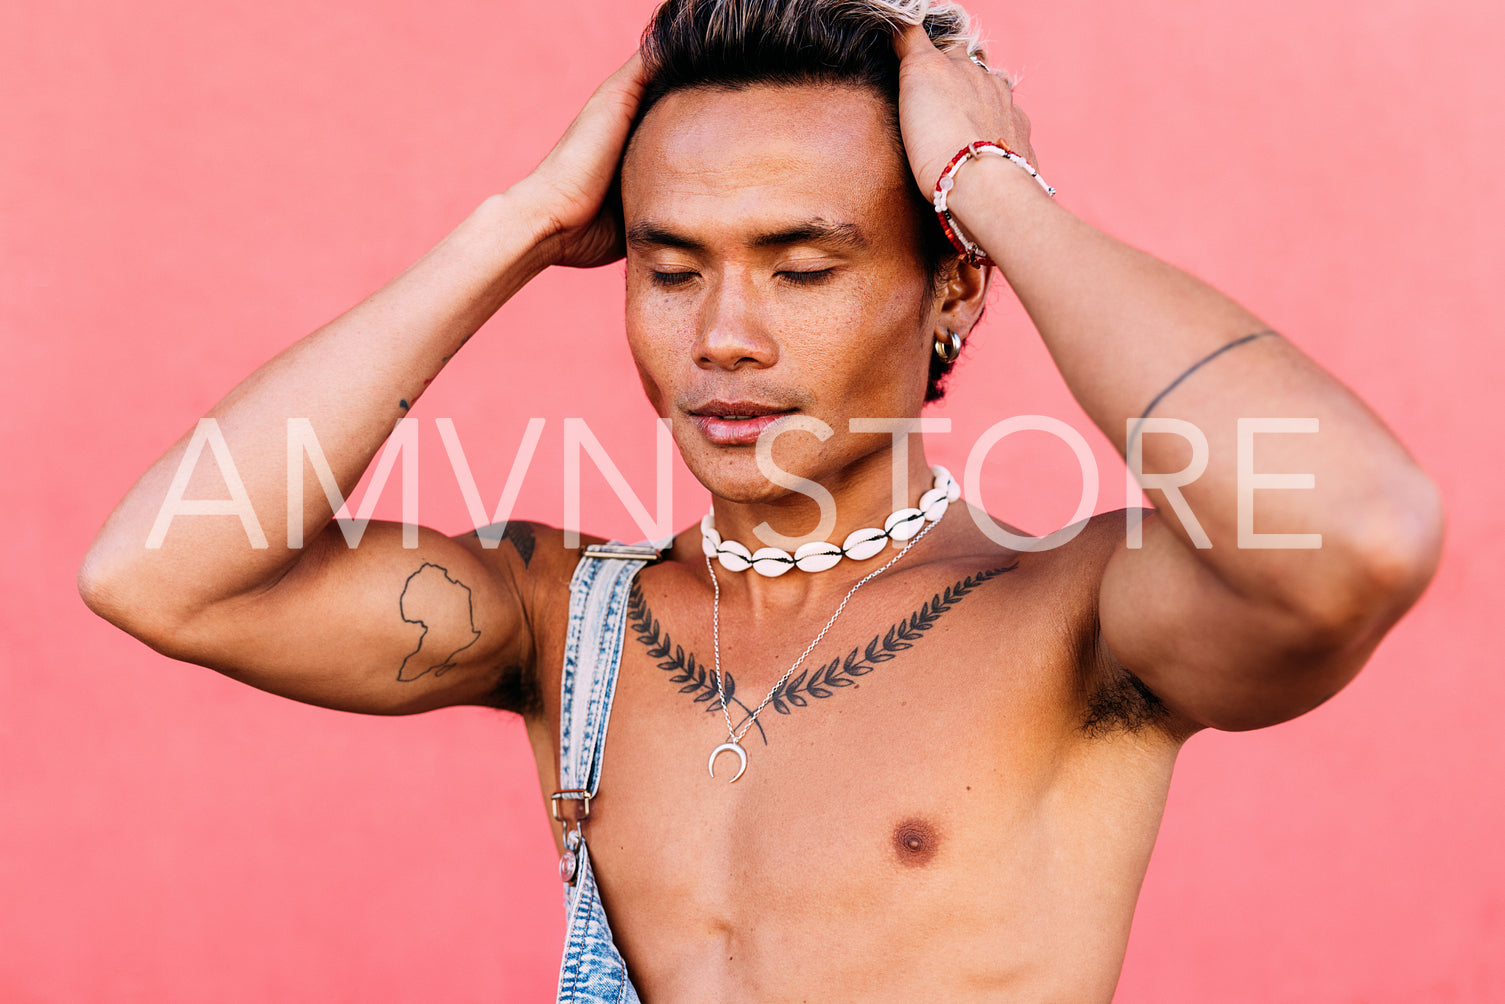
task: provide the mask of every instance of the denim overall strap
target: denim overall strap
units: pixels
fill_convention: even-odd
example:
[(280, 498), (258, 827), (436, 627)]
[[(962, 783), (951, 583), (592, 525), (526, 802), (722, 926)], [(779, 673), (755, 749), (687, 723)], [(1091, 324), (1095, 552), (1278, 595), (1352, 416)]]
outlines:
[(587, 554), (578, 564), (570, 585), (571, 599), (562, 680), (561, 709), (560, 784), (563, 789), (584, 789), (594, 794), (599, 784), (602, 755), (624, 636), (627, 602), (633, 578), (647, 561), (603, 558)]
[[(640, 557), (592, 555), (588, 550), (578, 565), (571, 582), (570, 612), (561, 687), (560, 788), (595, 795), (600, 782), (602, 757), (624, 637), (628, 598), (634, 576), (648, 561)], [(577, 847), (574, 881), (565, 888), (567, 919), (566, 943), (560, 971), (557, 1001), (572, 1004), (637, 1004), (639, 998), (627, 975), (625, 963), (615, 946), (594, 877), (583, 835)]]

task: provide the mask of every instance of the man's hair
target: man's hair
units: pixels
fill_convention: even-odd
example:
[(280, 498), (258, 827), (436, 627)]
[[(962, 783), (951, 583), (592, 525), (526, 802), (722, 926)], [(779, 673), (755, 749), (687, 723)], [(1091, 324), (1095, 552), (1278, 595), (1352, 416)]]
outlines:
[[(924, 0), (665, 0), (653, 15), (640, 43), (647, 83), (637, 116), (639, 123), (656, 102), (674, 91), (703, 88), (738, 89), (751, 86), (849, 85), (867, 88), (884, 98), (896, 151), (908, 174), (898, 119), (899, 61), (893, 47), (897, 34), (921, 23), (934, 43), (943, 50), (979, 51), (978, 33), (968, 13), (956, 3)], [(910, 184), (911, 208), (919, 224), (921, 260), (933, 291), (958, 257), (941, 229), (926, 195)], [(942, 381), (952, 367), (932, 352), (925, 401), (938, 400), (943, 394)]]

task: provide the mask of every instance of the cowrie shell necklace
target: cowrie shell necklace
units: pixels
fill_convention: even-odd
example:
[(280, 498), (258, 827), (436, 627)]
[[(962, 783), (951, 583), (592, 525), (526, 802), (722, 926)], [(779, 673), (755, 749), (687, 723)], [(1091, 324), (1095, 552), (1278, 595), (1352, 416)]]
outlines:
[(950, 504), (960, 498), (960, 486), (944, 467), (932, 466), (933, 484), (920, 498), (915, 507), (898, 509), (887, 517), (882, 526), (856, 529), (839, 545), (824, 541), (806, 543), (792, 553), (778, 547), (763, 547), (755, 551), (736, 541), (723, 539), (715, 529), (713, 512), (705, 515), (701, 522), (703, 554), (709, 559), (715, 558), (725, 570), (735, 573), (750, 569), (766, 577), (778, 577), (793, 569), (811, 572), (827, 571), (845, 558), (862, 561), (875, 557), (891, 542), (896, 547), (901, 547), (925, 527), (941, 519)]

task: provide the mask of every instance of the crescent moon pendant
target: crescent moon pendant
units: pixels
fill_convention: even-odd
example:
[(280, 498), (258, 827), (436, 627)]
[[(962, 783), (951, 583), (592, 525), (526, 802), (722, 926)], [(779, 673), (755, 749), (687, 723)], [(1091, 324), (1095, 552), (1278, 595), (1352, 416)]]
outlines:
[(730, 751), (736, 754), (739, 760), (739, 768), (736, 774), (731, 778), (729, 783), (733, 783), (745, 772), (747, 765), (747, 753), (735, 740), (717, 746), (712, 752), (708, 761), (708, 769), (710, 776), (714, 779), (714, 764), (718, 755), (724, 751)]

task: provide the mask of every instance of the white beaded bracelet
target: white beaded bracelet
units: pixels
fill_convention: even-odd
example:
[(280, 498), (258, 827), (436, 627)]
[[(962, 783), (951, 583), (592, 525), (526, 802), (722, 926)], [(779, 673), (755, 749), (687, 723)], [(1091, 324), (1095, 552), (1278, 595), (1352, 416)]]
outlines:
[(1052, 198), (1057, 193), (1025, 158), (998, 142), (984, 140), (971, 143), (958, 152), (946, 166), (937, 182), (933, 198), (934, 206), (944, 233), (958, 252), (973, 266), (991, 266), (996, 264), (980, 246), (965, 237), (947, 205), (948, 195), (955, 185), (954, 178), (963, 165), (984, 153), (1003, 157), (1022, 167)]

